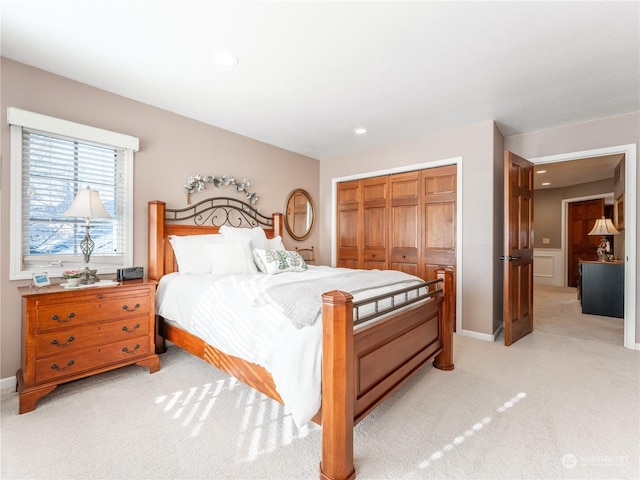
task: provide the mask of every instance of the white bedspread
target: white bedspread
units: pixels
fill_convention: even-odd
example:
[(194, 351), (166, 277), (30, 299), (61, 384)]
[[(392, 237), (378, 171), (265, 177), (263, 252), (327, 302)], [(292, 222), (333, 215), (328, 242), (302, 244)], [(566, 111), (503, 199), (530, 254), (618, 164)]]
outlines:
[[(156, 302), (156, 313), (180, 326), (226, 354), (235, 356), (264, 367), (271, 373), (278, 392), (292, 415), (294, 421), (299, 427), (310, 421), (320, 408), (321, 400), (321, 373), (322, 321), (317, 321), (312, 325), (297, 328), (276, 304), (263, 301), (266, 289), (270, 286), (343, 274), (353, 270), (321, 266), (310, 266), (306, 272), (287, 272), (276, 275), (256, 274), (231, 275), (197, 274), (183, 274), (175, 273), (164, 276), (159, 283)], [(354, 301), (399, 288), (397, 284), (354, 293)], [(408, 279), (420, 282), (419, 278), (407, 275)]]

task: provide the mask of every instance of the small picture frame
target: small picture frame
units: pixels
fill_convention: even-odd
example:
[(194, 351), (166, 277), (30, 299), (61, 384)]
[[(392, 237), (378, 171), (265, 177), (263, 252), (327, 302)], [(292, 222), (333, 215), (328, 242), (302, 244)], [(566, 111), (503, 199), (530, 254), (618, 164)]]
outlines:
[(37, 288), (39, 288), (50, 285), (50, 280), (48, 276), (47, 272), (35, 272), (37, 273), (33, 273), (32, 280), (33, 285)]
[(624, 221), (625, 217), (624, 212), (625, 214), (625, 207), (624, 203), (625, 197), (623, 193), (615, 200), (614, 207), (614, 223), (615, 227), (619, 230), (623, 230), (625, 227), (625, 223)]

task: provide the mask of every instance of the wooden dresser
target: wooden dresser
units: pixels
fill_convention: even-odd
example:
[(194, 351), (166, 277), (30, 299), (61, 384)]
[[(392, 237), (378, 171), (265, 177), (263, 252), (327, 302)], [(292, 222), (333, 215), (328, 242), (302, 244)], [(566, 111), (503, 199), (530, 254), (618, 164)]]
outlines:
[(579, 296), (581, 300), (582, 314), (588, 314), (624, 318), (624, 263), (620, 261), (605, 262), (597, 261), (579, 261)]
[(20, 414), (34, 410), (38, 400), (55, 389), (57, 385), (131, 364), (137, 364), (149, 367), (151, 374), (159, 370), (159, 358), (155, 352), (155, 299), (156, 281), (132, 280), (113, 285), (66, 289), (58, 285), (37, 289), (33, 287), (22, 287), (18, 289), (22, 297), (22, 334), (23, 344), (21, 367), (17, 374)]

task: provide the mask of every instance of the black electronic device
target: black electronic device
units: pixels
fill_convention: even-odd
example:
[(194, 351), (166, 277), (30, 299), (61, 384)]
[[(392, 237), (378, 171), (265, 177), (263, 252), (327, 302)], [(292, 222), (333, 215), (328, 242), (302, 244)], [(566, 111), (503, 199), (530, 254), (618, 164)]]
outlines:
[(128, 268), (122, 268), (117, 270), (117, 281), (123, 281), (137, 279), (143, 279), (143, 267), (130, 267)]

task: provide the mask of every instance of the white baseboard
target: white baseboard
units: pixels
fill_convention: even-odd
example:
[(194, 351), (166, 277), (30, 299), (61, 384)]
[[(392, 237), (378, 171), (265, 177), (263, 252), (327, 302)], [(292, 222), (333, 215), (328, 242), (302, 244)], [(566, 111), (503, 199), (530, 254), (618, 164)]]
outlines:
[[(491, 335), (492, 334), (485, 334), (473, 331), (466, 330), (462, 329), (463, 330), (458, 330), (454, 333), (464, 336), (481, 340), (491, 342), (495, 341), (499, 333)], [(500, 332), (502, 327), (499, 328)]]
[(16, 388), (16, 378), (17, 377), (13, 376), (12, 377), (8, 377), (3, 379), (0, 379), (0, 390), (3, 392), (15, 392)]

